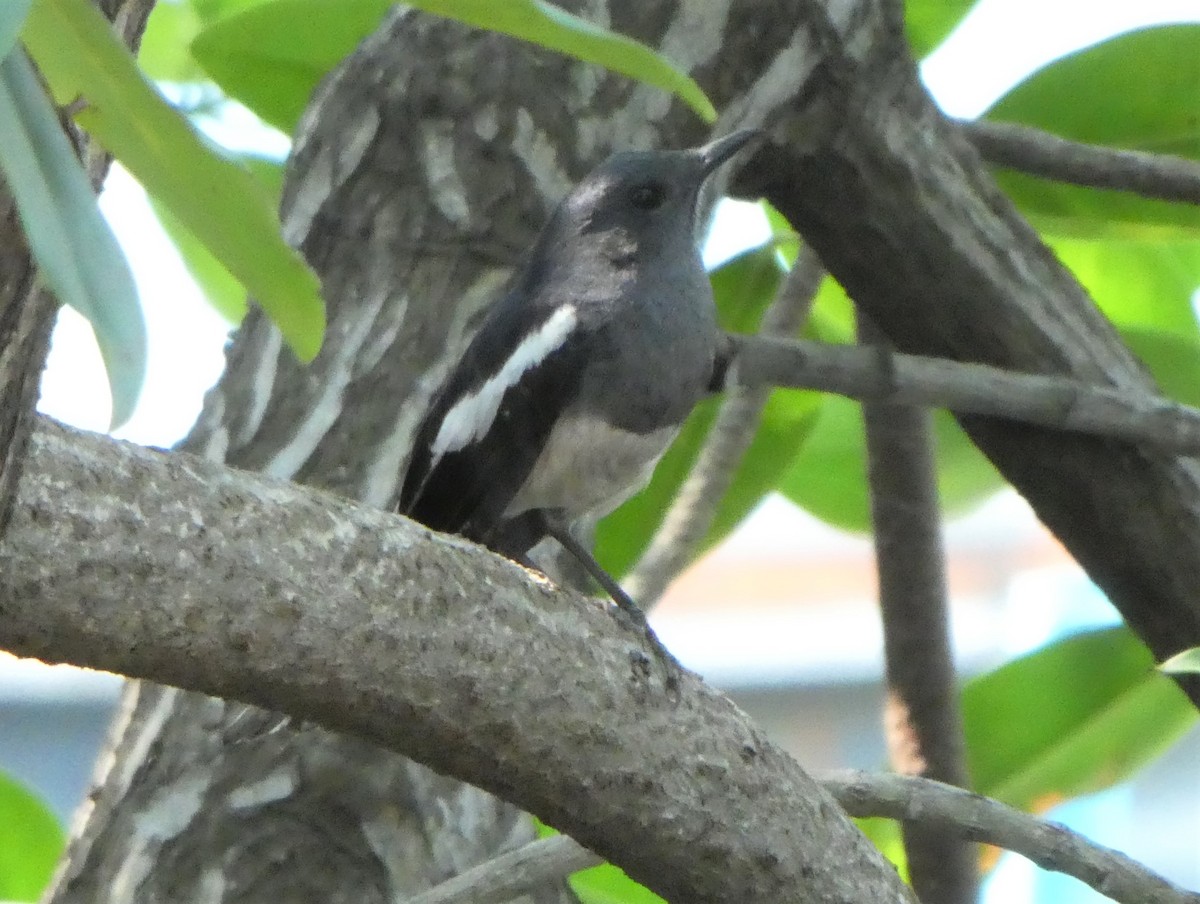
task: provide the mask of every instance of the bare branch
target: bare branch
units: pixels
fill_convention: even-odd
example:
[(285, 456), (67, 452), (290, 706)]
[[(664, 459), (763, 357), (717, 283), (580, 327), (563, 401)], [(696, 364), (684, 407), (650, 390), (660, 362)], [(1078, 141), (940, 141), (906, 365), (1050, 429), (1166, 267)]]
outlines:
[(529, 843), (468, 870), (408, 900), (403, 904), (503, 904), (544, 884), (603, 863), (602, 858), (583, 847), (566, 835), (556, 835)]
[(985, 365), (895, 353), (885, 349), (737, 336), (737, 379), (746, 386), (767, 384), (828, 391), (856, 399), (885, 400), (946, 408), (958, 413), (988, 415), (1059, 429), (1146, 443), (1181, 452), (1200, 452), (1200, 410), (1147, 392), (1089, 384), (1071, 378), (1013, 372)]
[(961, 121), (960, 126), (985, 160), (996, 165), (1059, 181), (1090, 187), (1127, 191), (1148, 197), (1169, 201), (1200, 204), (1200, 163), (1181, 157), (1094, 145), (1071, 141), (1038, 129), (1012, 123), (980, 121)]
[(37, 431), (7, 537), (0, 547), (0, 647), (20, 655), (114, 671), (261, 706), (369, 740), (510, 800), (582, 842), (667, 899), (695, 902), (912, 901), (894, 871), (810, 777), (730, 702), (691, 673), (662, 667), (640, 629), (595, 600), (553, 587), (541, 577), (459, 538), (439, 536), (413, 522), (314, 490), (262, 479), (180, 453), (161, 453), (47, 425)]
[[(1174, 885), (1125, 855), (1095, 843), (1065, 827), (1022, 812), (997, 801), (928, 779), (846, 770), (824, 776), (820, 782), (847, 812), (856, 817), (882, 817), (944, 827), (966, 839), (990, 844), (1022, 854), (1040, 867), (1075, 877), (1097, 891), (1123, 904), (1200, 904), (1200, 895)], [(533, 843), (490, 863), (508, 862), (511, 857), (545, 878), (564, 876), (600, 862), (599, 857), (564, 836)], [(490, 881), (508, 882), (497, 875), (504, 871), (486, 864), (458, 878), (477, 875), (475, 897), (462, 894), (456, 878), (405, 904), (478, 904), (508, 899), (487, 896), (486, 886)], [(506, 884), (505, 888), (513, 895), (534, 887), (532, 882), (526, 885)]]
[[(968, 785), (962, 723), (949, 627), (949, 602), (946, 584), (932, 417), (927, 407), (885, 401), (864, 402), (869, 488), (886, 669), (885, 735), (892, 769), (901, 774), (930, 778), (964, 787)], [(906, 821), (901, 826), (912, 884), (922, 904), (973, 904), (978, 894), (978, 856), (975, 847), (952, 834), (945, 826)], [(858, 311), (859, 342), (888, 345), (886, 338)]]
[(824, 777), (821, 782), (850, 814), (857, 817), (877, 816), (953, 827), (961, 837), (1018, 852), (1043, 868), (1071, 875), (1108, 897), (1127, 904), (1200, 904), (1200, 895), (1179, 888), (1123, 854), (1094, 843), (1064, 827), (1021, 812), (991, 799), (931, 780), (903, 776), (845, 771)]
[[(760, 424), (763, 410), (774, 387), (734, 387), (730, 389), (695, 465), (666, 514), (661, 526), (625, 584), (627, 591), (644, 609), (652, 606), (662, 595), (669, 584), (686, 566), (710, 527), (719, 505)], [(824, 274), (818, 258), (803, 245), (799, 256), (764, 315), (759, 336), (793, 336), (807, 317)]]

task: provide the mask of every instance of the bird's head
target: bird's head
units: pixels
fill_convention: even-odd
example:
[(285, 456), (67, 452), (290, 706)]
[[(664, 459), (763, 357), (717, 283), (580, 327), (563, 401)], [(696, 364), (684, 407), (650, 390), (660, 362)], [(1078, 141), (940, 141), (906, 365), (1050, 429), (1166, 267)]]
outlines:
[(588, 244), (597, 243), (614, 262), (620, 263), (623, 256), (631, 263), (648, 251), (663, 249), (675, 250), (694, 244), (695, 213), (700, 190), (708, 177), (760, 132), (743, 129), (696, 149), (620, 152), (609, 158), (585, 177), (562, 202), (559, 212), (569, 233)]

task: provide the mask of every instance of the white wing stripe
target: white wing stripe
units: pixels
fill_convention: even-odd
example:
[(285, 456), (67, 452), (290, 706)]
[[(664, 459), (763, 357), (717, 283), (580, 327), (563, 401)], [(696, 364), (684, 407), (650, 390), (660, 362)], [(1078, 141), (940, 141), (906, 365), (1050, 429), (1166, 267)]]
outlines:
[(465, 395), (447, 412), (430, 450), (433, 465), (446, 453), (458, 451), (485, 436), (495, 419), (505, 392), (519, 381), (522, 375), (539, 364), (549, 355), (561, 347), (577, 323), (576, 307), (568, 304), (558, 309), (537, 331), (530, 334), (519, 344), (500, 370), (475, 392)]

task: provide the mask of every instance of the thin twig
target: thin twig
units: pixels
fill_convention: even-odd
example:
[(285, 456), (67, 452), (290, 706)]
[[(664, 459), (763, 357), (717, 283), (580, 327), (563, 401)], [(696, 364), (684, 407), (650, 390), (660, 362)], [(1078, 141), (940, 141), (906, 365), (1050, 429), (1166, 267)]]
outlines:
[(537, 840), (478, 865), (408, 900), (404, 904), (503, 904), (531, 890), (561, 879), (571, 874), (604, 863), (602, 859), (567, 836), (559, 835)]
[(1148, 197), (1177, 202), (1200, 204), (1200, 163), (1181, 157), (1094, 145), (1071, 141), (1037, 129), (1011, 123), (975, 121), (959, 123), (964, 132), (983, 158), (990, 163), (1058, 181), (1092, 187), (1127, 191)]
[(934, 781), (903, 776), (845, 771), (822, 777), (822, 784), (851, 816), (911, 820), (953, 827), (963, 838), (994, 845), (1023, 855), (1042, 868), (1071, 875), (1111, 899), (1130, 904), (1200, 904), (1200, 894), (1181, 889), (1120, 852), (1098, 845), (1061, 825), (1026, 814), (997, 801)]
[[(950, 634), (932, 416), (926, 407), (873, 400), (862, 405), (866, 431), (868, 477), (886, 668), (885, 732), (891, 766), (897, 773), (934, 779), (963, 787), (968, 787), (962, 724)], [(978, 856), (974, 845), (963, 841), (945, 826), (905, 821), (901, 826), (912, 885), (923, 904), (973, 904), (978, 894)], [(887, 343), (886, 337), (858, 311), (860, 343)]]
[[(710, 527), (720, 502), (757, 430), (773, 387), (732, 386), (729, 390), (696, 463), (677, 495), (649, 546), (625, 582), (626, 590), (645, 610), (657, 602), (670, 582), (683, 570)], [(798, 258), (763, 317), (759, 336), (793, 336), (806, 319), (824, 274), (818, 258), (807, 246), (802, 246)]]
[[(965, 839), (990, 844), (1021, 854), (1044, 869), (1072, 876), (1121, 904), (1200, 904), (1200, 894), (1182, 889), (1122, 853), (1100, 845), (1059, 824), (1027, 814), (991, 799), (928, 779), (853, 771), (840, 771), (821, 778), (821, 784), (851, 816), (878, 817), (945, 825)], [(473, 869), (404, 903), (411, 904), (492, 904), (514, 898), (540, 884), (601, 863), (602, 859), (563, 835), (534, 842)]]
[(831, 392), (857, 399), (887, 400), (949, 409), (959, 413), (992, 416), (1065, 430), (1152, 444), (1179, 452), (1200, 452), (1200, 410), (1156, 395), (1050, 375), (1019, 373), (985, 365), (908, 355), (877, 348), (831, 345), (801, 340), (783, 340), (737, 335), (733, 340), (737, 357), (735, 376), (743, 386), (774, 385)]

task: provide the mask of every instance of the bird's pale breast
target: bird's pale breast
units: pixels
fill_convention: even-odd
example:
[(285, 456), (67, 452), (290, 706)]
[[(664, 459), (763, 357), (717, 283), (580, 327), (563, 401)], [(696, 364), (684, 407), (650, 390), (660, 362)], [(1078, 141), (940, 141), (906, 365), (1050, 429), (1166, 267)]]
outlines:
[(678, 432), (678, 424), (643, 434), (617, 428), (601, 419), (583, 414), (567, 415), (555, 425), (527, 481), (505, 511), (505, 517), (513, 517), (531, 509), (564, 510), (572, 522), (588, 515), (599, 517), (611, 511), (643, 487), (649, 480), (658, 461)]

